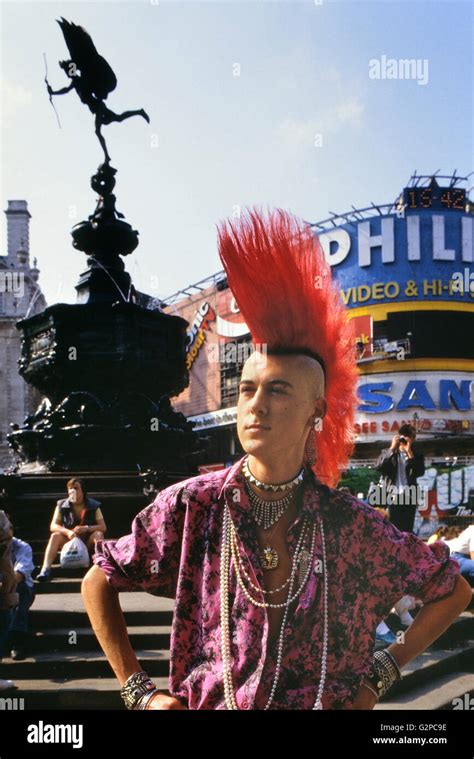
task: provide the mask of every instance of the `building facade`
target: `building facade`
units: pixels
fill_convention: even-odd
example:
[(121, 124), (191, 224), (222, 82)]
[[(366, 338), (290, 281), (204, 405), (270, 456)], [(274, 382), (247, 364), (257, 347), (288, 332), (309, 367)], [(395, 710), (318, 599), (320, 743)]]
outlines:
[(21, 424), (26, 416), (34, 410), (40, 401), (40, 396), (34, 388), (26, 384), (18, 372), (18, 362), (21, 350), (21, 336), (15, 325), (22, 318), (33, 315), (46, 308), (46, 302), (38, 284), (39, 274), (35, 257), (30, 265), (29, 236), (29, 222), (31, 217), (26, 200), (9, 200), (5, 213), (7, 220), (7, 254), (0, 255), (0, 444), (0, 471), (8, 469), (14, 462), (9, 449), (7, 439), (11, 423)]

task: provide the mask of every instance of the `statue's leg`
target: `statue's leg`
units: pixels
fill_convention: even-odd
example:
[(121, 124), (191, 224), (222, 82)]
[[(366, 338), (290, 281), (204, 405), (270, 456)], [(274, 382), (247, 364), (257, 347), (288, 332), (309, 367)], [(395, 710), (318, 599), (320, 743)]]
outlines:
[(142, 116), (150, 124), (150, 120), (148, 115), (143, 108), (139, 110), (132, 110), (126, 111), (121, 114), (116, 114), (109, 111), (112, 117), (109, 117), (111, 121), (115, 121), (120, 122), (124, 121), (124, 120), (134, 116)]
[(104, 151), (105, 157), (107, 162), (111, 161), (110, 155), (109, 155), (104, 137), (101, 133), (101, 121), (98, 115), (95, 121), (95, 132)]

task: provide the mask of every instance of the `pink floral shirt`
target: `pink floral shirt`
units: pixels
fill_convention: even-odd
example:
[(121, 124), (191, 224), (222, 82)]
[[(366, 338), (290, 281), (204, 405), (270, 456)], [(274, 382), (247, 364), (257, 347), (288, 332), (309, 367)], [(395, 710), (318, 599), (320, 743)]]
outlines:
[[(98, 542), (93, 560), (105, 573), (108, 581), (118, 591), (142, 591), (175, 599), (171, 637), (169, 691), (193, 710), (226, 709), (223, 696), (220, 619), (220, 550), (224, 500), (228, 504), (241, 544), (252, 568), (247, 567), (253, 583), (263, 585), (263, 572), (259, 564), (257, 535), (241, 471), (242, 459), (230, 468), (187, 479), (164, 490), (134, 518), (130, 536)], [(289, 529), (287, 538), (290, 555), (294, 554), (303, 512), (312, 520), (319, 514), (324, 523), (328, 579), (329, 638), (326, 682), (322, 703), (324, 709), (347, 709), (351, 705), (372, 659), (376, 626), (405, 593), (429, 603), (452, 593), (459, 567), (449, 556), (449, 548), (441, 541), (428, 545), (409, 532), (401, 532), (370, 506), (352, 496), (324, 486), (311, 472), (304, 486), (301, 510)], [(321, 536), (317, 529), (314, 568), (300, 596), (291, 605), (285, 630), (282, 664), (279, 683), (271, 709), (309, 710), (313, 707), (319, 682), (323, 635), (322, 580), (316, 561), (322, 558)], [(232, 571), (229, 586), (234, 690), (239, 709), (264, 709), (271, 689), (275, 665), (277, 643), (267, 645), (268, 625), (266, 610), (255, 606), (246, 599)]]

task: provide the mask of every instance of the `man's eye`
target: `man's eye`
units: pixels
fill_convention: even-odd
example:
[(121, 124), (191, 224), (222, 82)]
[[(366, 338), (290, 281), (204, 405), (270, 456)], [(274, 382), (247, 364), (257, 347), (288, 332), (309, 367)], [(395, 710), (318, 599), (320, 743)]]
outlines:
[(284, 391), (277, 388), (272, 388), (272, 392), (278, 394), (285, 394)]

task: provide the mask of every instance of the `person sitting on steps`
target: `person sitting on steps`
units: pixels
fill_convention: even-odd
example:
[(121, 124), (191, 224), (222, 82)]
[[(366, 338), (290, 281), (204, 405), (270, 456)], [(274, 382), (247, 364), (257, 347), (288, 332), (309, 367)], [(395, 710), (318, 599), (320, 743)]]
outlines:
[(83, 480), (74, 477), (67, 482), (68, 499), (58, 500), (50, 526), (51, 534), (45, 553), (43, 564), (40, 572), (36, 578), (38, 582), (51, 580), (51, 567), (58, 553), (67, 541), (77, 536), (81, 538), (86, 544), (90, 553), (94, 551), (96, 541), (103, 540), (106, 530), (106, 525), (100, 507), (100, 502), (88, 496), (86, 486)]

